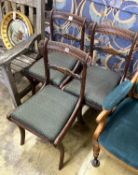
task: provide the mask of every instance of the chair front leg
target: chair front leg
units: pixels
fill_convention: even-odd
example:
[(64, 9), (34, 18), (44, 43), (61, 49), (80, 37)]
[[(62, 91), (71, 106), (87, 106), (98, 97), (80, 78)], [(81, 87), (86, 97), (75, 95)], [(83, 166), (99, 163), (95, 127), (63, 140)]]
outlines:
[(24, 145), (25, 142), (25, 129), (22, 127), (18, 125), (18, 124), (14, 122), (14, 120), (12, 118), (11, 115), (7, 116), (7, 119), (12, 122), (14, 122), (15, 124), (17, 124), (18, 127), (20, 131), (20, 134), (21, 134), (20, 145)]
[(94, 160), (93, 158), (92, 163), (92, 165), (95, 167), (99, 167), (100, 165), (100, 161), (98, 159), (99, 154), (100, 150), (100, 148), (99, 144), (98, 139), (105, 126), (106, 122), (106, 120), (101, 120), (98, 125), (96, 129), (92, 138), (93, 153)]
[(60, 144), (56, 146), (59, 150), (60, 152), (60, 156), (59, 165), (59, 169), (60, 171), (63, 167), (64, 163), (64, 147), (62, 143), (60, 143)]
[(25, 129), (19, 126), (18, 125), (20, 132), (21, 136), (20, 145), (24, 145), (25, 141)]
[(93, 145), (93, 157), (94, 157), (92, 161), (92, 165), (95, 167), (99, 167), (100, 165), (100, 161), (98, 159), (99, 154), (100, 150), (100, 148), (98, 140), (93, 138), (92, 147)]

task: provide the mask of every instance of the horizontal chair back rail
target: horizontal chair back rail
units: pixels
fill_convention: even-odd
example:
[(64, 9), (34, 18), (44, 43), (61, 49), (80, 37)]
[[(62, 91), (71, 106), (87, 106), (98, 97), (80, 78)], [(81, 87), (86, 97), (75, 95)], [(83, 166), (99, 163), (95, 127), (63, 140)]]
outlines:
[(136, 33), (129, 30), (122, 29), (108, 25), (104, 26), (106, 25), (97, 25), (95, 29), (95, 32), (103, 34), (108, 34), (106, 35), (110, 34), (108, 35), (113, 35), (126, 39), (133, 41), (135, 34)]
[(81, 51), (81, 50), (74, 47), (70, 45), (64, 43), (60, 43), (55, 41), (49, 41), (50, 44), (48, 44), (47, 48), (49, 52), (58, 52), (56, 51), (63, 52), (63, 50), (65, 54), (69, 54), (67, 53), (69, 52), (71, 56), (75, 58), (83, 64), (85, 64), (90, 56), (88, 55), (90, 54), (88, 54), (83, 51)]
[(59, 71), (64, 74), (68, 76), (71, 76), (79, 80), (83, 79), (80, 77), (82, 76), (78, 76), (80, 75), (74, 73), (68, 69), (61, 67), (58, 66), (58, 67), (55, 65), (48, 64), (49, 68)]

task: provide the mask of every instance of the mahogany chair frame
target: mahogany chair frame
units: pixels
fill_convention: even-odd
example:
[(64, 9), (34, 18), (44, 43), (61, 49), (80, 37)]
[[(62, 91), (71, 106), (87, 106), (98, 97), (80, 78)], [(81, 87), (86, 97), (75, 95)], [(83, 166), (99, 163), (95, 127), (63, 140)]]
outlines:
[[(98, 25), (96, 23), (93, 23), (89, 24), (89, 30), (91, 31), (90, 40), (90, 49), (89, 56), (87, 60), (87, 65), (92, 66), (94, 64), (93, 61), (93, 52), (96, 50), (103, 51), (109, 54), (116, 55), (118, 55), (126, 59), (126, 63), (124, 72), (117, 85), (125, 79), (126, 77), (129, 65), (132, 58), (133, 51), (134, 51), (136, 46), (138, 42), (138, 34), (127, 30), (117, 28), (112, 26)], [(108, 35), (112, 35), (124, 38), (125, 39), (130, 40), (132, 42), (130, 50), (128, 54), (129, 55), (124, 55), (120, 53), (121, 52), (115, 50), (111, 48), (105, 47), (98, 47), (94, 45), (94, 39), (96, 32), (99, 33)], [(102, 109), (102, 106), (96, 104), (88, 101), (84, 98), (84, 100), (83, 104), (85, 104), (89, 106), (90, 108), (94, 108), (99, 111), (103, 110)], [(82, 112), (80, 112), (79, 120), (83, 123)], [(68, 84), (61, 88), (64, 89)], [(91, 83), (93, 83), (92, 81)]]
[[(102, 51), (108, 54), (115, 55), (119, 56), (127, 60), (126, 61), (126, 62), (123, 74), (120, 79), (120, 82), (124, 81), (125, 77), (126, 78), (131, 59), (132, 59), (133, 53), (137, 45), (138, 41), (138, 33), (135, 33), (128, 30), (122, 29), (115, 27), (114, 27), (110, 25), (97, 25), (96, 23), (92, 23), (89, 25), (90, 31), (91, 29), (90, 44), (90, 51), (89, 53), (91, 57), (91, 61), (90, 59), (89, 62), (91, 65), (96, 64), (93, 61), (93, 53), (95, 50), (100, 51)], [(94, 38), (96, 33), (98, 33), (106, 35), (112, 35), (118, 37), (120, 37), (127, 40), (130, 40), (131, 42), (132, 43), (129, 51), (128, 54), (125, 55), (120, 53), (119, 51), (115, 50), (112, 48), (107, 47), (95, 46), (94, 42)], [(94, 104), (85, 102), (88, 106), (93, 107), (98, 110), (102, 110), (102, 107)]]
[[(51, 40), (54, 41), (54, 20), (59, 19), (65, 20), (66, 21), (70, 23), (70, 25), (73, 24), (77, 25), (77, 27), (79, 27), (81, 32), (80, 39), (78, 39), (78, 38), (67, 33), (65, 34), (60, 31), (59, 32), (58, 34), (69, 40), (71, 40), (75, 41), (80, 42), (80, 49), (83, 50), (84, 48), (84, 42), (85, 26), (85, 22), (86, 22), (85, 18), (82, 18), (74, 14), (66, 13), (68, 12), (62, 12), (53, 10), (51, 11), (50, 20), (50, 28), (51, 36)], [(40, 77), (35, 76), (35, 77), (32, 75), (25, 73), (25, 76), (31, 80), (33, 87), (33, 91), (35, 94), (35, 89), (36, 85), (40, 82), (43, 82), (41, 78), (40, 80)], [(61, 83), (59, 86), (61, 88), (70, 80), (71, 76), (67, 76)], [(79, 62), (78, 60), (75, 66), (72, 71), (76, 73), (79, 68)]]
[[(45, 72), (46, 76), (45, 83), (43, 87), (48, 86), (46, 85), (50, 84), (50, 75), (49, 68), (51, 68), (65, 74), (73, 77), (77, 79), (81, 83), (80, 88), (80, 95), (78, 99), (77, 103), (69, 119), (64, 126), (54, 141), (54, 142), (51, 143), (48, 138), (45, 137), (35, 132), (26, 126), (19, 122), (13, 119), (12, 116), (9, 116), (8, 119), (13, 122), (16, 123), (20, 130), (21, 136), (21, 140), (20, 144), (23, 145), (25, 141), (25, 129), (29, 130), (29, 131), (38, 136), (42, 138), (47, 141), (48, 141), (60, 150), (60, 157), (59, 168), (60, 170), (63, 166), (64, 156), (64, 148), (62, 143), (61, 143), (65, 135), (75, 120), (77, 115), (81, 109), (84, 98), (85, 85), (86, 77), (87, 66), (86, 61), (87, 60), (89, 56), (86, 53), (66, 44), (61, 43), (52, 41), (47, 42), (49, 41), (46, 39), (44, 40), (42, 40), (39, 45), (41, 55), (44, 57), (45, 68)], [(81, 76), (68, 69), (56, 66), (57, 65), (49, 65), (48, 60), (48, 53), (51, 52), (58, 52), (69, 55), (68, 54), (77, 60), (79, 60), (82, 65), (82, 74)]]

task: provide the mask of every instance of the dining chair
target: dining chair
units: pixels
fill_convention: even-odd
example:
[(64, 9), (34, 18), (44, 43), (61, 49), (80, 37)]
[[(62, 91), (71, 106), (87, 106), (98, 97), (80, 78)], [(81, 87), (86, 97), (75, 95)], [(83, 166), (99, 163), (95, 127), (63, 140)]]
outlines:
[[(64, 137), (69, 129), (72, 125), (75, 120), (77, 115), (81, 109), (84, 96), (86, 75), (87, 67), (86, 61), (89, 56), (84, 52), (72, 46), (66, 44), (53, 41), (49, 41), (45, 39), (40, 42), (39, 46), (41, 55), (43, 56), (45, 68), (45, 82), (43, 87), (37, 93), (24, 103), (15, 109), (15, 111), (11, 113), (8, 119), (16, 124), (19, 128), (21, 132), (21, 145), (23, 145), (25, 140), (25, 129), (40, 137), (49, 142), (60, 150), (60, 156), (59, 169), (63, 168), (64, 154), (64, 148), (62, 143), (61, 143)], [(50, 72), (51, 68), (66, 75), (72, 76), (80, 82), (80, 96), (76, 97), (63, 91), (59, 88), (51, 84), (50, 77), (51, 76)], [(72, 70), (60, 66), (54, 65), (49, 62), (49, 57), (50, 53), (54, 53), (58, 55), (60, 53), (64, 57), (68, 57), (68, 59), (72, 59), (79, 60), (82, 66), (82, 75), (75, 74)]]
[[(65, 12), (55, 11), (53, 10), (51, 13), (50, 26), (51, 36), (51, 40), (62, 42), (73, 45), (73, 44), (77, 43), (77, 46), (83, 51), (84, 43), (85, 21), (85, 19), (77, 16), (73, 14), (70, 14)], [(29, 67), (23, 70), (24, 75), (30, 79), (32, 79), (32, 83), (34, 83), (34, 87), (35, 89), (35, 85), (39, 82), (44, 82), (45, 80), (45, 75), (44, 62), (42, 57), (40, 60), (39, 60)], [(62, 66), (67, 68), (75, 72), (78, 70), (79, 66), (79, 61), (77, 61), (61, 54), (50, 53), (49, 58), (49, 62), (58, 66)], [(69, 79), (71, 77), (67, 77), (59, 72), (55, 71), (56, 70), (51, 70), (51, 81), (54, 85), (59, 86), (66, 83)], [(70, 43), (68, 42), (71, 41)]]
[[(107, 94), (113, 90), (118, 84), (126, 78), (127, 72), (129, 65), (131, 59), (133, 55), (133, 52), (137, 43), (137, 32), (136, 34), (130, 31), (125, 30), (110, 26), (100, 25), (96, 25), (96, 23), (92, 23), (91, 28), (91, 44), (90, 53), (91, 58), (92, 59), (87, 61), (88, 64), (86, 81), (85, 98), (84, 104), (88, 105), (89, 107), (94, 108), (98, 110), (102, 110), (102, 106), (103, 100)], [(98, 60), (102, 58), (109, 57), (119, 57), (124, 60), (124, 62), (123, 67), (120, 68), (116, 70), (116, 69), (111, 70), (103, 67), (97, 63), (97, 59)], [(121, 37), (125, 42), (129, 42), (131, 43), (127, 53), (123, 53), (123, 50), (115, 50), (110, 43), (116, 39), (120, 39)], [(65, 91), (74, 95), (78, 97), (79, 93), (78, 89), (79, 85), (77, 81), (73, 80), (67, 84), (63, 87), (64, 91)], [(97, 40), (98, 37), (98, 42)], [(121, 70), (120, 72), (118, 71)]]

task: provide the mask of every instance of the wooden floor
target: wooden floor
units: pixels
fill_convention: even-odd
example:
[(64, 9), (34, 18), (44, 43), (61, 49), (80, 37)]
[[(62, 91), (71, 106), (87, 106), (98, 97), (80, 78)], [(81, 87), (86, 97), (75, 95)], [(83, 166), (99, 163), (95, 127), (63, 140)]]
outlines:
[(109, 157), (103, 152), (100, 157), (101, 161), (101, 165), (100, 168), (93, 168), (91, 165), (91, 132), (95, 127), (95, 122), (94, 122), (96, 114), (95, 110), (91, 111), (85, 107), (83, 113), (84, 111), (84, 116), (83, 116), (85, 120), (86, 126), (82, 126), (76, 122), (66, 136), (64, 140), (65, 150), (66, 151), (65, 156), (65, 167), (60, 171), (58, 171), (58, 163), (59, 155), (58, 151), (49, 144), (46, 143), (42, 140), (27, 132), (26, 144), (23, 146), (19, 146), (19, 132), (15, 125), (11, 123), (6, 119), (6, 115), (10, 113), (13, 109), (11, 100), (7, 91), (4, 86), (0, 84), (0, 175), (135, 175), (135, 174), (127, 170)]

